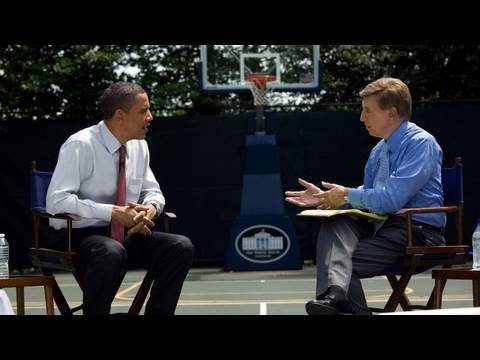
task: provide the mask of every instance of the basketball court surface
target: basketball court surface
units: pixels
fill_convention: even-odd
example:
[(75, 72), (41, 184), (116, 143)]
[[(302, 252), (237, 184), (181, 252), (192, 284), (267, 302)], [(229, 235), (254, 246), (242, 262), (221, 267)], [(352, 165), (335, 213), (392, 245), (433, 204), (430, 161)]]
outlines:
[[(226, 272), (219, 268), (192, 268), (185, 282), (176, 313), (178, 315), (305, 315), (305, 303), (314, 297), (315, 281), (315, 266), (309, 265), (300, 270), (282, 271)], [(441, 314), (480, 314), (472, 306), (472, 289), (471, 281), (449, 280), (445, 286)], [(144, 275), (144, 271), (130, 271), (126, 276), (112, 306), (112, 313), (122, 313), (127, 311)], [(369, 305), (375, 307), (383, 307), (391, 291), (387, 280), (383, 277), (362, 280)], [(412, 277), (407, 292), (413, 304), (426, 304), (434, 282), (429, 271)], [(43, 288), (39, 287), (25, 288), (25, 315), (46, 315)], [(72, 275), (65, 273), (58, 273), (56, 277), (68, 301), (74, 306), (79, 305), (81, 301), (81, 293)], [(6, 291), (16, 312), (15, 289), (9, 287)], [(399, 307), (396, 314), (408, 314), (401, 311)], [(58, 309), (55, 308), (55, 314), (59, 315)]]

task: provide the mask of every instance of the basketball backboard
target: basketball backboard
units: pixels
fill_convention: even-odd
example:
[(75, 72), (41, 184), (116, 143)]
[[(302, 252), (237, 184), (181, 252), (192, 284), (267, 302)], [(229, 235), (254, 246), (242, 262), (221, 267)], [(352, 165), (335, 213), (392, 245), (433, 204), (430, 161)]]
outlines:
[(202, 90), (209, 92), (237, 92), (250, 91), (250, 85), (246, 80), (249, 76), (258, 74), (275, 76), (275, 80), (269, 83), (269, 87), (274, 91), (293, 91), (304, 92), (320, 90), (323, 70), (320, 59), (320, 52), (319, 45), (201, 45), (201, 72), (200, 77)]

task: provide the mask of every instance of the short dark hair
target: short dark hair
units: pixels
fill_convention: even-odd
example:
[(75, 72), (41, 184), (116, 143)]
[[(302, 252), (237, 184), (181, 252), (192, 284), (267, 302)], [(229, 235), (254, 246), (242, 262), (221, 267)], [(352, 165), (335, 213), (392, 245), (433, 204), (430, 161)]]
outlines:
[(104, 92), (101, 98), (101, 109), (104, 120), (108, 120), (112, 118), (114, 114), (117, 109), (121, 109), (128, 112), (133, 105), (135, 101), (136, 95), (140, 93), (145, 93), (145, 90), (139, 85), (134, 83), (122, 82), (117, 82), (108, 87)]

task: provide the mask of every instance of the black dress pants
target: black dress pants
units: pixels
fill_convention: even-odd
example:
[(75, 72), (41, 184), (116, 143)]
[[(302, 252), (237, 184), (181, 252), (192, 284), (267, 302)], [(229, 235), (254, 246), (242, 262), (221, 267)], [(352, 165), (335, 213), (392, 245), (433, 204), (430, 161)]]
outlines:
[[(190, 268), (193, 258), (194, 246), (187, 237), (175, 234), (159, 232), (154, 232), (150, 235), (134, 234), (127, 236), (123, 244), (107, 236), (109, 227), (91, 228), (74, 229), (72, 236), (72, 248), (80, 254), (80, 266), (79, 270), (83, 278), (83, 302), (85, 315), (96, 315), (109, 314), (114, 297), (120, 285), (120, 280), (129, 269), (154, 269), (154, 280), (148, 301), (145, 310), (145, 315), (169, 315), (174, 314), (184, 281)], [(66, 250), (66, 230), (55, 230), (51, 229), (49, 246), (61, 250)]]

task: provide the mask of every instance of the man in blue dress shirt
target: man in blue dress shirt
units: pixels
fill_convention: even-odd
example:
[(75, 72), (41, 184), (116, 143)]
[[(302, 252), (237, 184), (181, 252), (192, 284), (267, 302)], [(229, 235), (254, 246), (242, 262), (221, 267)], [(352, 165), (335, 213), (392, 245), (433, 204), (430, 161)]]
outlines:
[[(186, 236), (153, 231), (153, 221), (163, 210), (166, 201), (150, 166), (150, 157), (146, 135), (153, 119), (147, 94), (138, 84), (120, 82), (112, 85), (104, 92), (100, 102), (104, 119), (97, 124), (71, 135), (61, 147), (46, 199), (47, 211), (52, 214), (67, 213), (79, 215), (82, 220), (73, 222), (73, 248), (80, 254), (80, 270), (83, 274), (83, 294), (84, 314), (89, 315), (109, 314), (112, 302), (120, 284), (118, 280), (131, 268), (141, 268), (153, 270), (154, 280), (145, 311), (146, 315), (174, 314), (183, 284), (192, 262), (194, 247)], [(63, 250), (66, 245), (66, 221), (50, 218), (50, 246)]]
[[(384, 223), (373, 223), (362, 220), (355, 220), (348, 216), (338, 216), (326, 219), (322, 224), (317, 241), (317, 276), (316, 299), (308, 302), (306, 308), (308, 314), (334, 314), (343, 313), (370, 314), (360, 279), (382, 275), (388, 266), (395, 263), (404, 253), (407, 242), (407, 234), (404, 220), (392, 214), (403, 208), (425, 207), (436, 207), (444, 205), (441, 178), (442, 150), (433, 136), (410, 121), (412, 113), (412, 101), (408, 87), (401, 80), (393, 78), (381, 78), (367, 85), (360, 93), (362, 101), (361, 119), (370, 135), (381, 139), (372, 150), (365, 167), (363, 184), (357, 188), (349, 188), (337, 184), (322, 182), (324, 190), (302, 179), (298, 181), (306, 190), (286, 192), (286, 201), (302, 207), (317, 207), (321, 209), (336, 209), (340, 207), (351, 207), (381, 214), (391, 214)], [(445, 245), (443, 232), (446, 221), (444, 213), (414, 214), (413, 242), (420, 245)]]

